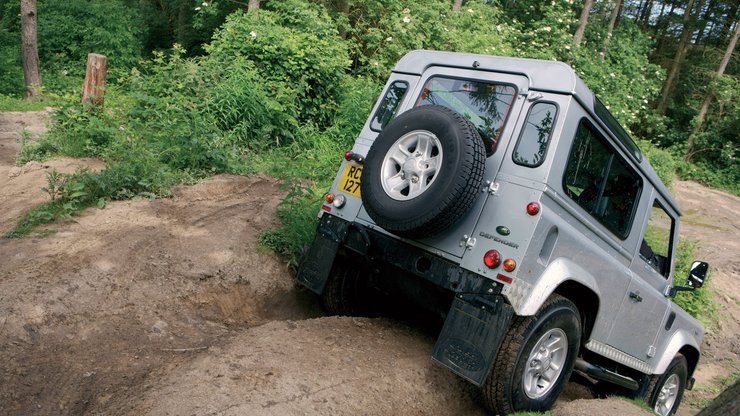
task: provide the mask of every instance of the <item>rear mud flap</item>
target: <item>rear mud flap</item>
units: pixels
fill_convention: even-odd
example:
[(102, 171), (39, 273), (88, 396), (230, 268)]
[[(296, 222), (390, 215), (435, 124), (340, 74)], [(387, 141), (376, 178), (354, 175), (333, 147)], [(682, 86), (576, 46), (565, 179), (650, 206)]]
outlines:
[(317, 233), (315, 238), (309, 249), (305, 254), (299, 267), (296, 278), (298, 282), (312, 291), (318, 294), (322, 294), (336, 257), (340, 245), (346, 237), (348, 228), (348, 223), (330, 215), (323, 215), (317, 228)]
[(489, 296), (467, 295), (458, 294), (455, 298), (433, 351), (432, 359), (448, 368), (458, 375), (478, 386), (483, 384), (492, 366), (501, 343), (514, 313), (510, 305), (506, 304), (500, 296)]

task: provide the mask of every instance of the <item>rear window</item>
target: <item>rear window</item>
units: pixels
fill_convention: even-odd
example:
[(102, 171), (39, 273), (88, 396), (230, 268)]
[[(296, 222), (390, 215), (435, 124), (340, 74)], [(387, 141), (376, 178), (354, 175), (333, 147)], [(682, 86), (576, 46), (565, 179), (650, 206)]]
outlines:
[(399, 105), (401, 101), (408, 89), (408, 83), (404, 81), (394, 81), (389, 87), (370, 124), (371, 129), (378, 131), (382, 130), (395, 116)]
[(513, 154), (513, 158), (514, 162), (520, 165), (531, 167), (536, 167), (541, 165), (544, 159), (552, 132), (557, 111), (556, 105), (552, 103), (544, 102), (534, 104), (529, 111), (525, 124), (522, 129), (521, 135)]
[(415, 106), (434, 105), (440, 105), (451, 109), (462, 115), (476, 127), (486, 146), (486, 152), (489, 156), (495, 152), (506, 119), (516, 94), (516, 88), (510, 85), (479, 81), (442, 77), (431, 77), (426, 83)]

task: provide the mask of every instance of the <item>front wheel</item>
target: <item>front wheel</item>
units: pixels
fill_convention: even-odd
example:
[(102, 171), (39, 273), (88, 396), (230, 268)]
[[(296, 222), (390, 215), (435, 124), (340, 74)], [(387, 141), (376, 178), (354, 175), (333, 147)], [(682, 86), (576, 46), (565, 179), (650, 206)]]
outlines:
[(655, 375), (651, 377), (644, 399), (653, 409), (656, 414), (660, 416), (665, 416), (674, 415), (680, 404), (686, 384), (688, 369), (686, 358), (679, 353), (674, 358), (664, 373), (659, 375)]
[(485, 404), (495, 413), (503, 415), (520, 411), (543, 411), (549, 409), (562, 391), (570, 376), (579, 348), (581, 336), (581, 325), (578, 310), (570, 300), (556, 294), (551, 296), (534, 316), (516, 318), (507, 332), (498, 354), (492, 370), (483, 387)]

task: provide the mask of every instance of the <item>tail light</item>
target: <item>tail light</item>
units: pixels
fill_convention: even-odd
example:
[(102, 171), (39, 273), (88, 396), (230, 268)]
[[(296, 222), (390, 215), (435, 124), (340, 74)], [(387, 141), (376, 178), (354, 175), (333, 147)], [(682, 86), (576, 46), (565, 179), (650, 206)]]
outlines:
[(486, 266), (491, 269), (498, 267), (501, 262), (501, 257), (500, 253), (496, 250), (489, 250), (484, 254), (483, 261)]

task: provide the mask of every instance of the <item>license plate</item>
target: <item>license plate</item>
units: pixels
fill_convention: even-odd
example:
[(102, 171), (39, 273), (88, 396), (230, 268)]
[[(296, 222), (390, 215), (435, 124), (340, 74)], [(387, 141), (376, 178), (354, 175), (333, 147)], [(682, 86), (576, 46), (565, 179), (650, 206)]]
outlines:
[(359, 198), (360, 196), (360, 190), (362, 167), (350, 163), (345, 166), (344, 171), (341, 176), (338, 186), (339, 191), (347, 193)]

